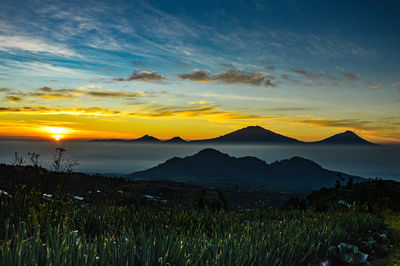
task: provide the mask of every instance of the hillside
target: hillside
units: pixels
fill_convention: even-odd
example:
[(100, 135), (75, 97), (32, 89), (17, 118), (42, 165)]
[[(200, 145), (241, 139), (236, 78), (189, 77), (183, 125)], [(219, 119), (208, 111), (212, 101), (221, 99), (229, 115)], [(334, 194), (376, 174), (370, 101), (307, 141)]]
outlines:
[(267, 207), (278, 207), (291, 196), (302, 194), (298, 192), (288, 193), (258, 189), (256, 190), (251, 190), (243, 188), (227, 188), (205, 187), (197, 185), (184, 183), (165, 181), (134, 181), (130, 179), (109, 177), (101, 175), (91, 175), (80, 173), (61, 173), (50, 171), (44, 168), (28, 166), (15, 166), (0, 164), (0, 190), (12, 194), (22, 186), (29, 190), (33, 190), (52, 195), (59, 194), (74, 199), (74, 195), (84, 199), (83, 201), (97, 205), (101, 205), (107, 202), (113, 202), (119, 205), (136, 205), (157, 207), (164, 206), (192, 207), (194, 200), (200, 192), (206, 191), (205, 197), (213, 199), (217, 194), (217, 190), (223, 193), (227, 199), (229, 208), (235, 209), (240, 208), (252, 208), (256, 207), (255, 203), (263, 203)]
[[(129, 175), (130, 178), (141, 180), (165, 180), (206, 185), (233, 187), (236, 186), (251, 188), (266, 188), (274, 190), (289, 191), (298, 190), (309, 191), (323, 187), (329, 187), (335, 184), (337, 178), (338, 172), (325, 169), (313, 161), (297, 157), (269, 164), (255, 157), (245, 157), (237, 158), (213, 149), (207, 148), (193, 155), (184, 158), (174, 157), (159, 165), (144, 171), (137, 172)], [(343, 178), (347, 180), (351, 177), (345, 173), (340, 173)], [(352, 178), (357, 182), (364, 180), (363, 178), (353, 176)]]

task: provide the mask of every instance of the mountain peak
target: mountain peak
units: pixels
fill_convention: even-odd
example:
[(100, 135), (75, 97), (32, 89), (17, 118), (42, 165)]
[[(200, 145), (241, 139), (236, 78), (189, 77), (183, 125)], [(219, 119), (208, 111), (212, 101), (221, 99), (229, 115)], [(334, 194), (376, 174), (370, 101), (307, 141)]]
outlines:
[(178, 136), (174, 137), (170, 139), (164, 141), (164, 142), (169, 143), (182, 143), (186, 142), (185, 140)]
[(212, 148), (206, 148), (202, 150), (201, 150), (197, 153), (193, 155), (191, 156), (193, 157), (223, 157), (230, 156), (217, 150)]
[(160, 140), (152, 136), (146, 134), (146, 135), (143, 136), (135, 140), (136, 141), (152, 142), (159, 142)]
[(281, 144), (286, 143), (302, 143), (295, 139), (284, 136), (266, 129), (260, 126), (248, 126), (219, 137), (213, 139), (209, 139), (208, 141), (227, 142), (232, 142), (255, 143), (277, 143)]
[(257, 126), (248, 126), (242, 129), (253, 130), (258, 130), (269, 131), (264, 128), (260, 126), (256, 125)]
[(347, 130), (347, 131), (333, 135), (333, 136), (327, 138), (320, 141), (315, 142), (313, 143), (320, 144), (336, 144), (357, 145), (374, 145), (374, 144), (362, 138), (355, 133), (349, 130)]

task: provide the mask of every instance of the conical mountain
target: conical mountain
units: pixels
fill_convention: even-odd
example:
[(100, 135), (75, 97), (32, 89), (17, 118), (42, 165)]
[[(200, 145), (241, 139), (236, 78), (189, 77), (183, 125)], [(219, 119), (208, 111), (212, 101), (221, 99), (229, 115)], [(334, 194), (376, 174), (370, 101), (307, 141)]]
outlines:
[(176, 137), (174, 137), (170, 139), (164, 141), (164, 143), (170, 143), (177, 144), (184, 143), (188, 142), (186, 141), (180, 137), (178, 136)]
[(275, 144), (273, 143), (280, 144), (297, 144), (304, 143), (296, 139), (285, 136), (263, 128), (259, 126), (249, 126), (232, 132), (225, 135), (210, 139), (195, 141), (193, 142), (202, 142), (225, 143), (266, 143)]
[(336, 134), (332, 136), (317, 142), (312, 142), (312, 144), (325, 144), (330, 145), (334, 144), (341, 145), (377, 145), (366, 140), (362, 138), (353, 132), (348, 130), (342, 133)]
[(132, 141), (139, 142), (147, 142), (152, 143), (150, 142), (157, 143), (155, 142), (160, 142), (162, 141), (152, 136), (146, 135), (144, 135), (144, 136), (134, 140)]

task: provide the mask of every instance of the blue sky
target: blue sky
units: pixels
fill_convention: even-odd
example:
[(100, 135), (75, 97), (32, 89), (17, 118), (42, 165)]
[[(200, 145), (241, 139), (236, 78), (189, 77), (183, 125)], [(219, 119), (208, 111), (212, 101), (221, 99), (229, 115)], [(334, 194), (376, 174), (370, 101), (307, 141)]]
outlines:
[(258, 124), (281, 133), (307, 140), (313, 140), (348, 129), (353, 130), (365, 137), (381, 142), (400, 141), (400, 51), (400, 4), (395, 1), (118, 1), (1, 1), (0, 6), (0, 93), (1, 100), (0, 135), (23, 135), (27, 124), (39, 129), (34, 135), (40, 135), (40, 128), (47, 126), (68, 127), (73, 137), (102, 136), (137, 136), (149, 132), (161, 137), (169, 137), (178, 134), (188, 138), (197, 138), (217, 135), (250, 124)]

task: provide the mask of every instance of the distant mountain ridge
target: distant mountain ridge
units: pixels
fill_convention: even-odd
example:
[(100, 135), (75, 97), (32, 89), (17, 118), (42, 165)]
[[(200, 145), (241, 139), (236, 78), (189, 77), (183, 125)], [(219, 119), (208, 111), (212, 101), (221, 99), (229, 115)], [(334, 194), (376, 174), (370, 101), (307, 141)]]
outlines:
[[(127, 177), (142, 180), (164, 180), (191, 183), (210, 186), (242, 186), (248, 188), (264, 188), (283, 191), (303, 190), (306, 191), (326, 187), (330, 187), (335, 184), (338, 172), (325, 169), (313, 161), (299, 157), (295, 157), (285, 160), (279, 161), (269, 164), (258, 158), (249, 156), (237, 158), (214, 149), (208, 148), (202, 150), (195, 154), (184, 158), (174, 157), (152, 168), (146, 170), (133, 173)], [(356, 183), (365, 180), (363, 178), (340, 173), (343, 178), (347, 181), (351, 176)]]
[(243, 128), (215, 138), (187, 141), (178, 136), (164, 141), (148, 135), (142, 137), (137, 139), (95, 139), (89, 141), (102, 142), (127, 142), (150, 143), (184, 143), (205, 144), (209, 143), (218, 144), (293, 144), (302, 144), (339, 145), (377, 145), (363, 139), (353, 132), (352, 131), (348, 131), (334, 135), (320, 141), (310, 142), (306, 142), (302, 141), (276, 133), (259, 126), (250, 126)]

